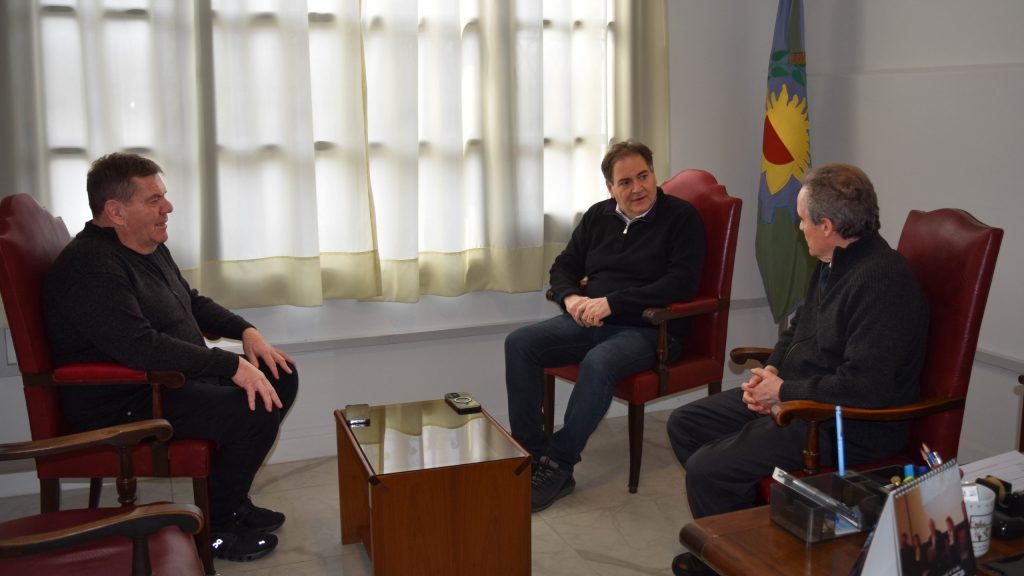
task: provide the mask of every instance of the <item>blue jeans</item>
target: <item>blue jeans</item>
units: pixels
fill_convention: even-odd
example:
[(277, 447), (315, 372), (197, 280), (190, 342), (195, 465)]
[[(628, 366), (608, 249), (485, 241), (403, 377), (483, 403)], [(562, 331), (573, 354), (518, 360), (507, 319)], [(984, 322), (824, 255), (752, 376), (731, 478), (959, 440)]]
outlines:
[[(606, 324), (600, 327), (581, 327), (566, 313), (557, 317), (518, 329), (508, 335), (505, 342), (506, 387), (512, 436), (535, 457), (546, 455), (561, 466), (571, 470), (579, 460), (587, 441), (609, 408), (617, 382), (626, 376), (655, 367), (657, 361), (656, 350), (658, 332), (656, 328)], [(543, 431), (542, 405), (544, 395), (543, 368), (562, 366), (579, 362), (580, 370), (565, 413), (563, 426), (548, 440)], [(670, 336), (669, 359), (677, 358), (680, 350), (678, 342)]]

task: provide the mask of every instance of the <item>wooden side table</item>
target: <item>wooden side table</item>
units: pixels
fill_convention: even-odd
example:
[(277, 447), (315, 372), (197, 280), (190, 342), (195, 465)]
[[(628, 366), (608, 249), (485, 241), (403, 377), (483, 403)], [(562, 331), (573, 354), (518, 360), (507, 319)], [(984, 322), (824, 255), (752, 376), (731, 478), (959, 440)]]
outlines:
[(528, 576), (531, 570), (530, 505), (530, 457), (487, 412), (459, 415), (441, 400), (371, 407), (368, 427), (350, 427), (342, 410), (335, 410), (337, 434), (342, 543), (346, 544), (362, 541), (372, 561), (374, 576), (411, 575), (463, 575)]

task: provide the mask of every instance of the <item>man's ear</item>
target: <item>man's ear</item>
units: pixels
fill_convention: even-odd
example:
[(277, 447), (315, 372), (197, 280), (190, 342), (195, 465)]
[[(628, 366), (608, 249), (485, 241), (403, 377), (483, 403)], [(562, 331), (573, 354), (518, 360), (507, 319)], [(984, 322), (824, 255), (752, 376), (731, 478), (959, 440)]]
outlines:
[(612, 182), (607, 180), (606, 181), (606, 186), (609, 193), (611, 193), (612, 187)]
[(821, 219), (821, 223), (823, 227), (823, 232), (826, 236), (831, 234), (835, 231), (835, 227), (833, 222), (830, 218), (822, 217)]
[(114, 199), (108, 199), (104, 204), (103, 214), (108, 221), (116, 225), (123, 225), (125, 220), (123, 211), (124, 207), (122, 203)]

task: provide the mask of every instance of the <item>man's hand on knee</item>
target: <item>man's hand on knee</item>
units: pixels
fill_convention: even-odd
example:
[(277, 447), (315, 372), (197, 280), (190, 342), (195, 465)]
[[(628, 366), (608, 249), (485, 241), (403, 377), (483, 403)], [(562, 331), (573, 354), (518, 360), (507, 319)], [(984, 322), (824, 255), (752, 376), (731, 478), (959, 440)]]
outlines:
[(250, 327), (245, 330), (242, 335), (243, 352), (247, 360), (254, 366), (258, 367), (261, 360), (268, 367), (275, 379), (279, 378), (278, 366), (290, 375), (292, 370), (288, 363), (295, 364), (294, 360), (286, 353), (270, 345), (256, 328)]
[(248, 403), (250, 410), (256, 410), (256, 395), (261, 396), (266, 411), (271, 412), (274, 406), (280, 409), (283, 405), (276, 391), (261, 371), (243, 357), (239, 357), (239, 366), (231, 380), (246, 392)]

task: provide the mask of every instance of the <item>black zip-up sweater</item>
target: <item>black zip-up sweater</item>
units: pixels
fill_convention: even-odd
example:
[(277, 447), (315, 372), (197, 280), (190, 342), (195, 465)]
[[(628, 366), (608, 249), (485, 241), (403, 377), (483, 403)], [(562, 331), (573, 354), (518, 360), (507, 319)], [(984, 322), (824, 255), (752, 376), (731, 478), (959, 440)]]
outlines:
[[(616, 202), (612, 197), (591, 206), (583, 216), (564, 251), (555, 260), (550, 271), (551, 287), (562, 307), (567, 296), (582, 293), (579, 282), (586, 277), (585, 295), (591, 298), (607, 297), (612, 314), (604, 322), (623, 325), (651, 326), (641, 318), (645, 308), (665, 306), (673, 302), (688, 301), (695, 297), (703, 268), (705, 249), (704, 227), (698, 212), (689, 202), (666, 194), (658, 187), (655, 203), (645, 216), (634, 221), (627, 227), (625, 221), (615, 212)], [(670, 321), (669, 331), (678, 337), (684, 336), (688, 324), (682, 320)]]
[[(776, 345), (768, 363), (778, 369), (783, 382), (779, 400), (810, 400), (853, 407), (872, 408), (894, 407), (919, 400), (919, 377), (926, 351), (929, 311), (927, 302), (906, 260), (875, 232), (834, 251), (830, 275), (824, 288), (819, 285), (825, 264), (819, 264), (811, 279), (805, 301)], [(902, 449), (908, 438), (909, 424), (905, 422), (887, 423), (850, 420), (844, 423), (844, 439), (848, 446), (859, 446), (878, 457), (884, 457)]]
[[(164, 244), (148, 255), (142, 255), (122, 245), (113, 228), (99, 227), (90, 222), (61, 253), (48, 273), (44, 285), (43, 310), (54, 362), (58, 366), (71, 363), (114, 361), (134, 369), (182, 371), (188, 377), (232, 377), (237, 370), (238, 355), (206, 345), (203, 334), (210, 333), (236, 340), (252, 324), (190, 288)], [(146, 386), (84, 386), (62, 388), (61, 399), (65, 414), (78, 428), (111, 424), (149, 413), (149, 392)]]

